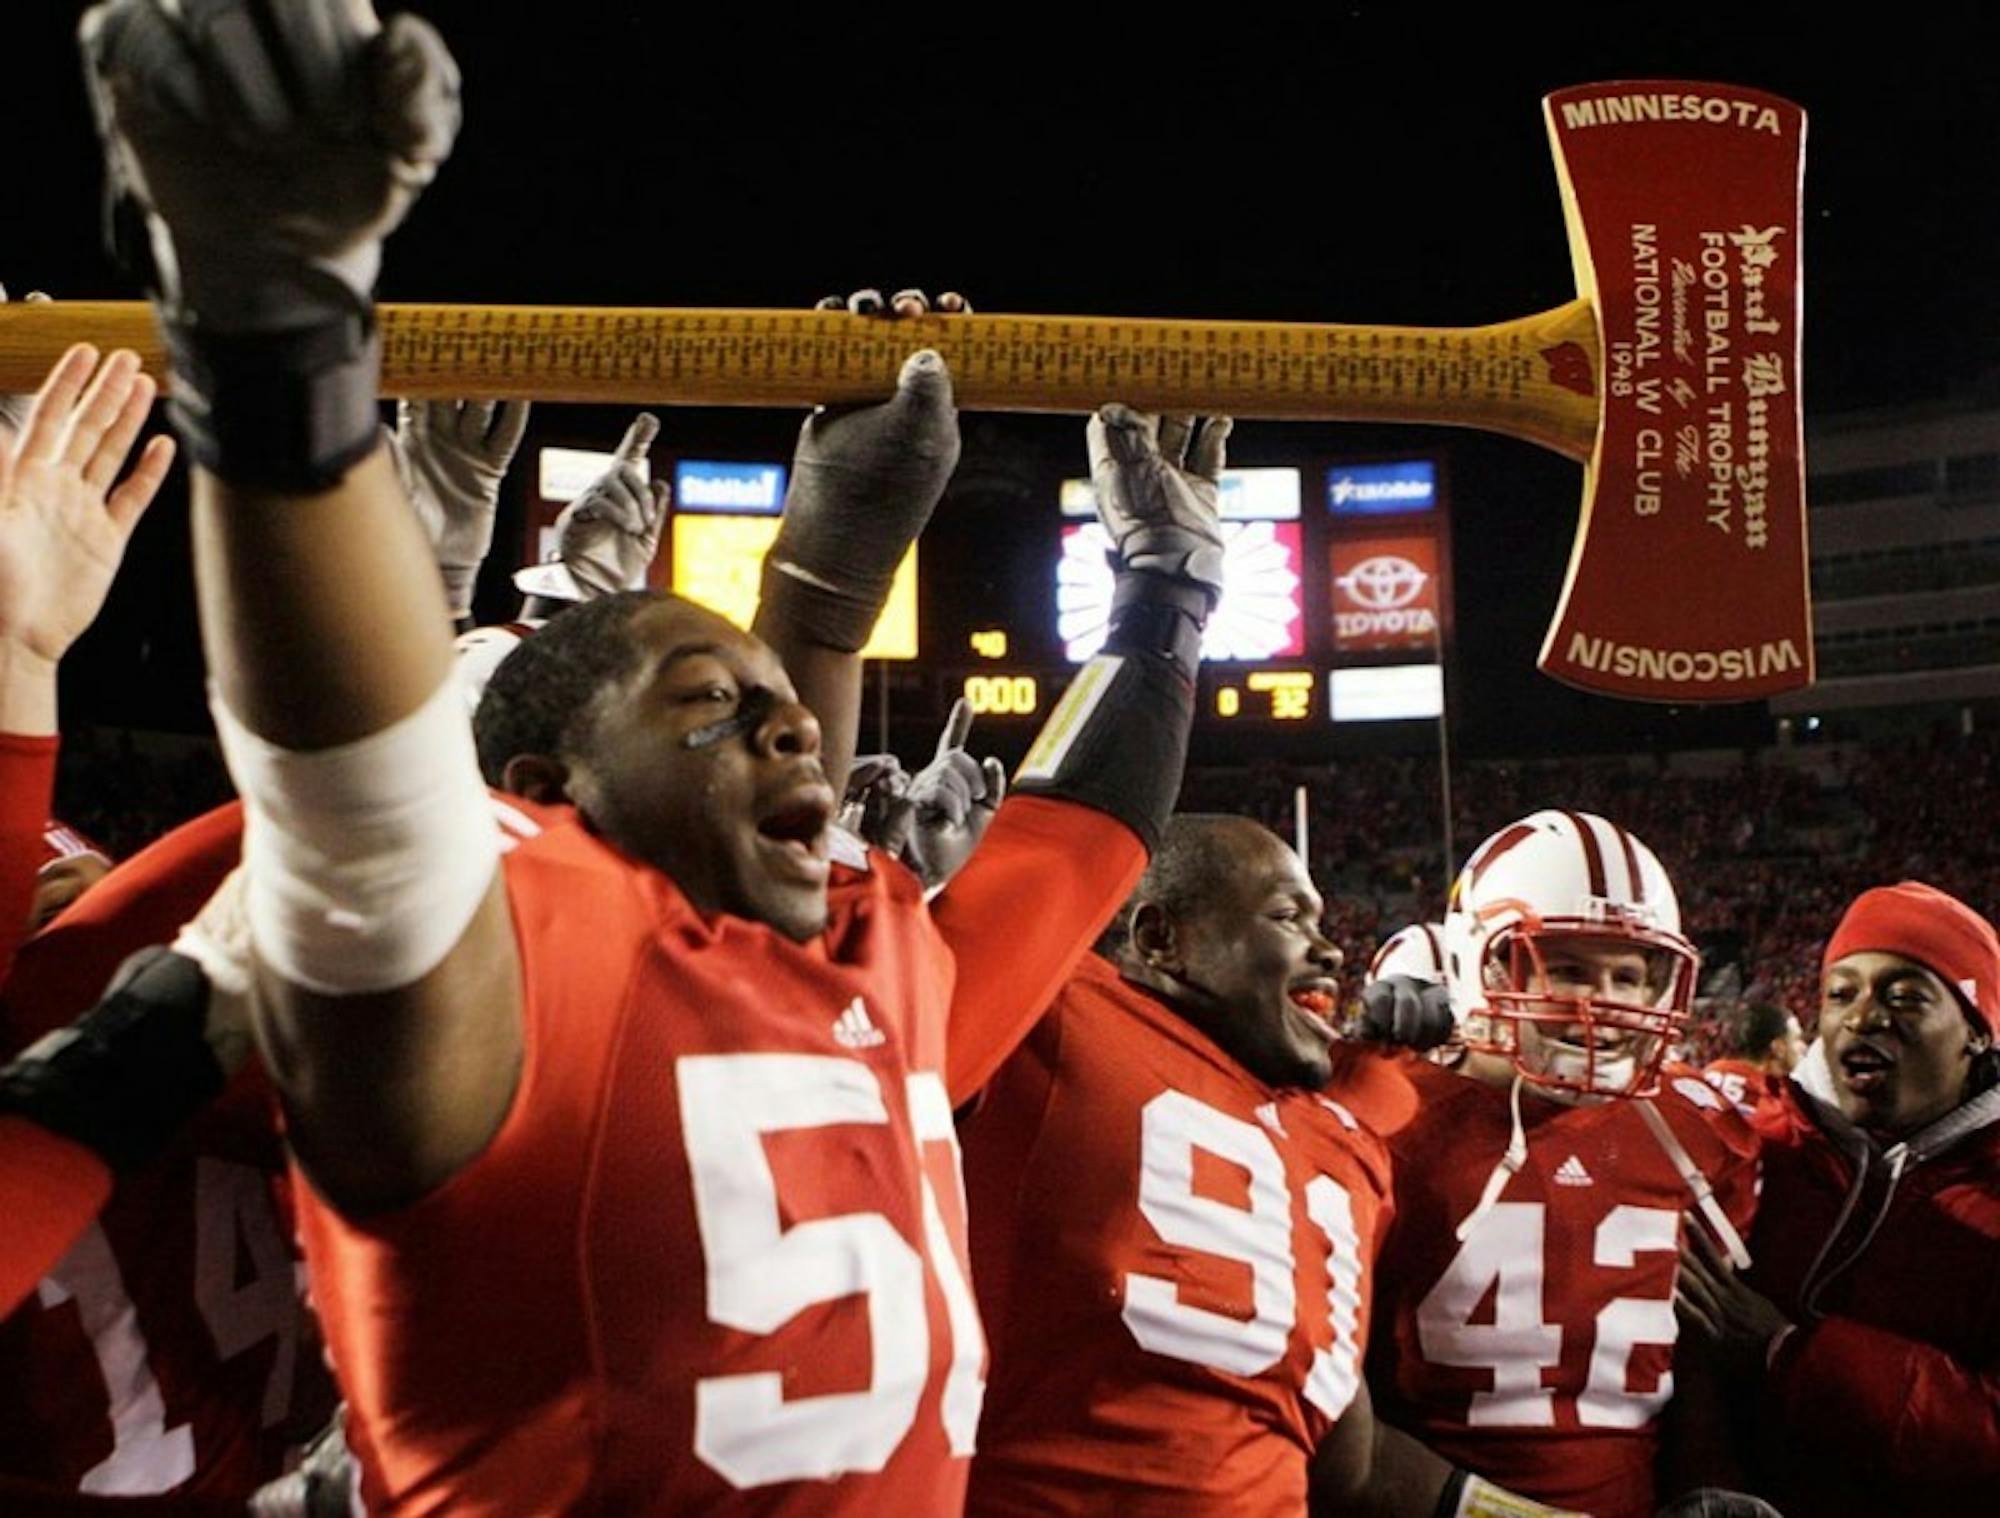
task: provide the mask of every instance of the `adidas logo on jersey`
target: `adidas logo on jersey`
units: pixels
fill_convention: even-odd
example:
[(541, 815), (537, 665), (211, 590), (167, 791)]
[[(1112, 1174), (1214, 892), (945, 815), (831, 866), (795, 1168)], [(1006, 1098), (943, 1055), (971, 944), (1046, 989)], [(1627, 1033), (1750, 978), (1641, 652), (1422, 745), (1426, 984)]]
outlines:
[(1556, 1169), (1555, 1176), (1556, 1184), (1571, 1186), (1593, 1186), (1595, 1181), (1577, 1156), (1572, 1154)]
[(1283, 1125), (1276, 1102), (1261, 1104), (1255, 1111), (1256, 1118), (1268, 1129), (1281, 1137), (1290, 1137)]
[(833, 1036), (838, 1043), (850, 1049), (878, 1048), (886, 1042), (886, 1035), (871, 1020), (862, 997), (857, 995), (837, 1017), (834, 1024)]

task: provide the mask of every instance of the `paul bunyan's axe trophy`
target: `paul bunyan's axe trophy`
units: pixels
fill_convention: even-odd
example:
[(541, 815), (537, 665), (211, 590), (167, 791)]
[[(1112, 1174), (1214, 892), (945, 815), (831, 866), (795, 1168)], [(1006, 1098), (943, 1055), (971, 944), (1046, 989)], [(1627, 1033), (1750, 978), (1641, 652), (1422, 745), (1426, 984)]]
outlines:
[[(1800, 388), (1800, 224), (1804, 112), (1786, 100), (1736, 86), (1649, 80), (1582, 85), (1544, 99), (1579, 293), (1571, 303), (1516, 321), (1465, 329), (985, 315), (878, 322), (839, 313), (748, 310), (384, 305), (384, 391), (395, 395), (525, 397), (563, 401), (770, 405), (861, 402), (890, 394), (903, 356), (925, 344), (945, 354), (967, 409), (1086, 412), (1111, 399), (1150, 410), (1275, 419), (1403, 421), (1465, 425), (1525, 438), (1585, 464), (1582, 512), (1559, 605), (1538, 658), (1544, 672), (1592, 692), (1664, 702), (1734, 702), (1807, 686), (1812, 679)], [(59, 302), (0, 306), (0, 392), (33, 389), (69, 341), (133, 347), (162, 363), (146, 307), (133, 303)]]

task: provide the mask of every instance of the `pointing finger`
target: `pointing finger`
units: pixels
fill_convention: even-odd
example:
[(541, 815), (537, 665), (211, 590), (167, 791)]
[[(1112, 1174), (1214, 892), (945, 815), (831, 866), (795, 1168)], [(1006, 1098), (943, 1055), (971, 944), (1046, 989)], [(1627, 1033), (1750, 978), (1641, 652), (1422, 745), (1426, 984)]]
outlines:
[(955, 750), (963, 749), (972, 726), (974, 714), (970, 704), (965, 698), (961, 697), (954, 702), (938, 741), (934, 757), (939, 761)]
[(635, 464), (646, 458), (661, 426), (659, 417), (649, 412), (641, 412), (633, 420), (617, 449), (616, 457), (620, 464)]

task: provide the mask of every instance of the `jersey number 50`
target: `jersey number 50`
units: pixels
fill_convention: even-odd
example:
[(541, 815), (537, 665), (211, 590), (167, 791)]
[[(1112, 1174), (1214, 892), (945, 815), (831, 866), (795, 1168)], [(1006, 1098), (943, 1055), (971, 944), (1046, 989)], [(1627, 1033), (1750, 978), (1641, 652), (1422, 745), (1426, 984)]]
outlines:
[(776, 1053), (684, 1057), (677, 1062), (678, 1092), (706, 1270), (707, 1314), (712, 1322), (753, 1335), (772, 1334), (806, 1308), (857, 1296), (867, 1304), (872, 1383), (862, 1391), (787, 1398), (782, 1374), (774, 1370), (703, 1377), (696, 1385), (695, 1448), (702, 1461), (739, 1488), (881, 1470), (913, 1426), (932, 1365), (924, 1283), (927, 1263), (947, 1308), (953, 1351), (942, 1394), (942, 1419), (952, 1453), (970, 1455), (984, 1391), (985, 1344), (962, 1256), (964, 1224), (958, 1150), (946, 1088), (936, 1072), (911, 1072), (902, 1094), (916, 1145), (923, 1237), (921, 1253), (882, 1212), (860, 1212), (795, 1221), (789, 1228), (763, 1141), (765, 1134), (852, 1124), (890, 1126), (884, 1088), (872, 1070), (856, 1059)]

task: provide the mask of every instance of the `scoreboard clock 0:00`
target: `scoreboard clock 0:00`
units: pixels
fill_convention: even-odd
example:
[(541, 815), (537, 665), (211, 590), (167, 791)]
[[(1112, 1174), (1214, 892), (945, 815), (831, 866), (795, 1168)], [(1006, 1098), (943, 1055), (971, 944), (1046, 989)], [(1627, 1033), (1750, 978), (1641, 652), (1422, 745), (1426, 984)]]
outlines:
[(976, 674), (965, 676), (961, 693), (975, 715), (1032, 716), (1039, 710), (1039, 679), (1034, 675)]

